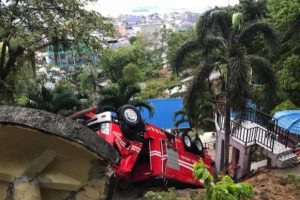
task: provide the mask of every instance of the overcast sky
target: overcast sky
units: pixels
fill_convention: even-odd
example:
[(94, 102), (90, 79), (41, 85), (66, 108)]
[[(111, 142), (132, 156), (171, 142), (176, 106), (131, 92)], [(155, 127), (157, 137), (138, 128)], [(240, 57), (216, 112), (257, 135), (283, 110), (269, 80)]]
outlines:
[(106, 16), (116, 16), (120, 14), (125, 14), (132, 13), (132, 10), (138, 8), (150, 7), (152, 11), (153, 10), (160, 12), (167, 12), (176, 10), (180, 9), (184, 9), (192, 11), (202, 12), (210, 8), (217, 6), (225, 6), (230, 4), (233, 5), (239, 2), (236, 0), (98, 0), (98, 2), (90, 4), (87, 9), (92, 9), (98, 11), (102, 14)]

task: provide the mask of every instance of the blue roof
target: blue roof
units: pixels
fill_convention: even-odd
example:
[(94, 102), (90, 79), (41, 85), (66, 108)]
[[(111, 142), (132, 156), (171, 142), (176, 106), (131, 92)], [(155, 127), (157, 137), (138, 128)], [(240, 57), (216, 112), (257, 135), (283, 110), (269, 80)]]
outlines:
[[(175, 123), (173, 118), (176, 111), (183, 109), (183, 99), (181, 98), (169, 98), (165, 99), (151, 99), (147, 100), (155, 109), (154, 117), (150, 118), (149, 113), (146, 109), (141, 109), (141, 114), (143, 118), (144, 118), (146, 122), (154, 125), (160, 128), (165, 129), (170, 129), (175, 128), (174, 123)], [(186, 123), (181, 123), (178, 128), (190, 128), (190, 127), (189, 123), (185, 122)]]
[(278, 125), (283, 128), (288, 130), (292, 133), (297, 134), (295, 135), (300, 135), (300, 110), (286, 110), (284, 111), (276, 112), (273, 118), (278, 120)]
[(135, 25), (142, 20), (142, 17), (138, 16), (129, 16), (124, 20), (130, 25)]

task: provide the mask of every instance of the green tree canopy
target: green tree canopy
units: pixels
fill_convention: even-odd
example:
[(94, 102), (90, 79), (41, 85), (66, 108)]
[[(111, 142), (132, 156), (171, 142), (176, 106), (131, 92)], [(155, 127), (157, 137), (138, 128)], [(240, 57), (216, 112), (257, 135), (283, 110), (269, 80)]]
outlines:
[(91, 31), (97, 31), (104, 36), (113, 35), (113, 27), (111, 22), (96, 12), (85, 10), (84, 5), (92, 0), (45, 0), (41, 1), (31, 0), (0, 0), (0, 7), (1, 18), (0, 25), (0, 81), (1, 97), (0, 101), (4, 101), (4, 94), (13, 93), (11, 85), (12, 83), (8, 83), (8, 77), (14, 75), (23, 65), (34, 67), (35, 63), (35, 53), (50, 45), (54, 45), (54, 49), (58, 50), (59, 45), (67, 46), (71, 43), (74, 44), (84, 44), (92, 50), (99, 49), (102, 44), (102, 37), (98, 37), (91, 35)]
[(269, 21), (273, 23), (280, 32), (280, 36), (281, 44), (279, 60), (284, 61), (288, 56), (295, 55), (300, 55), (300, 36), (299, 32), (300, 28), (300, 0), (267, 0), (268, 4), (269, 16)]
[[(186, 31), (173, 32), (169, 34), (168, 33), (167, 40), (167, 53), (166, 51), (167, 56), (167, 60), (169, 65), (171, 65), (174, 58), (176, 54), (176, 50), (178, 49), (178, 46), (180, 46), (187, 40), (195, 36), (195, 30), (193, 29), (188, 29), (190, 30)], [(183, 64), (185, 66), (196, 66), (200, 63), (199, 62), (197, 58), (199, 53), (195, 53), (186, 57)]]
[(24, 103), (24, 98), (23, 101), (23, 106), (44, 110), (55, 113), (60, 114), (65, 116), (79, 109), (80, 107), (80, 103), (78, 98), (75, 94), (74, 90), (69, 84), (66, 83), (62, 84), (57, 84), (53, 90), (51, 89), (47, 89), (43, 85), (39, 91), (30, 91), (26, 99), (27, 99), (26, 103)]
[(153, 112), (154, 112), (154, 108), (148, 103), (139, 97), (138, 95), (141, 91), (139, 85), (131, 80), (123, 78), (124, 79), (120, 79), (117, 83), (112, 83), (112, 84), (100, 91), (101, 97), (98, 104), (98, 108), (103, 111), (108, 110), (112, 111), (116, 111), (122, 106), (126, 104), (130, 104), (137, 107), (143, 107), (147, 109), (152, 116)]
[(282, 63), (282, 69), (277, 72), (277, 75), (279, 80), (280, 86), (284, 93), (284, 98), (291, 100), (293, 103), (300, 107), (300, 56), (296, 55), (293, 55), (289, 57)]
[(141, 36), (135, 38), (136, 39), (133, 45), (126, 47), (119, 47), (115, 49), (109, 48), (105, 49), (102, 53), (99, 62), (100, 67), (103, 71), (113, 82), (117, 82), (122, 78), (125, 66), (131, 64), (137, 66), (139, 70), (141, 80), (148, 76), (156, 69), (161, 66), (161, 62), (158, 57), (156, 52), (153, 50), (151, 50), (151, 46), (145, 38)]

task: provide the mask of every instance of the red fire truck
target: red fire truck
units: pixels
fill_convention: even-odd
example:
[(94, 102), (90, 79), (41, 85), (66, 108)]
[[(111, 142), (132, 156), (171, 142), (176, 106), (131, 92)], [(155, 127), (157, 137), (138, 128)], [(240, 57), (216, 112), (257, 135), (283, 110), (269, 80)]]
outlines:
[(129, 180), (133, 182), (138, 182), (158, 178), (169, 181), (190, 184), (196, 186), (203, 186), (193, 175), (193, 164), (201, 159), (204, 161), (208, 170), (212, 173), (213, 167), (213, 161), (204, 148), (201, 140), (197, 137), (191, 138), (187, 133), (167, 132), (153, 125), (144, 122), (138, 110), (134, 107), (130, 105), (123, 105), (116, 113), (112, 112), (103, 112), (98, 114), (94, 111), (85, 114), (84, 124), (95, 131), (99, 137), (103, 138), (114, 147), (119, 153), (121, 158), (118, 164), (112, 166), (118, 181)]

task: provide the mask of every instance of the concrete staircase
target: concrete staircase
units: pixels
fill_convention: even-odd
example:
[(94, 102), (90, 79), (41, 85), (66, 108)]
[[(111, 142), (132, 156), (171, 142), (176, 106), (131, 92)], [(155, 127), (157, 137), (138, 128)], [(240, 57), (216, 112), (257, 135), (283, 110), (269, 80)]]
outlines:
[[(293, 153), (291, 149), (284, 144), (279, 141), (275, 133), (256, 123), (245, 119), (242, 123), (238, 124), (232, 118), (231, 120), (233, 123), (231, 137), (231, 145), (233, 146), (237, 144), (245, 146), (245, 148), (255, 145), (258, 145), (264, 149), (264, 153), (267, 157), (271, 159), (271, 163), (272, 167), (277, 168), (285, 168), (292, 167), (300, 163), (300, 158), (298, 158), (296, 154)], [(225, 130), (222, 129), (224, 121), (224, 116), (221, 116), (220, 122), (217, 127), (221, 133)], [(217, 119), (216, 122), (217, 124)]]
[(277, 164), (278, 162), (277, 167), (279, 168), (283, 168), (292, 167), (298, 164), (298, 158), (291, 150), (287, 150), (289, 151), (286, 151), (278, 155), (277, 156)]

